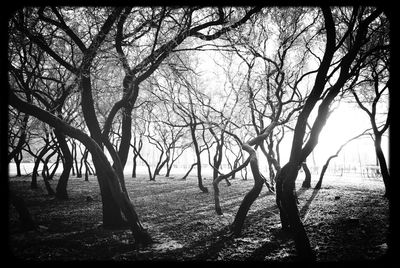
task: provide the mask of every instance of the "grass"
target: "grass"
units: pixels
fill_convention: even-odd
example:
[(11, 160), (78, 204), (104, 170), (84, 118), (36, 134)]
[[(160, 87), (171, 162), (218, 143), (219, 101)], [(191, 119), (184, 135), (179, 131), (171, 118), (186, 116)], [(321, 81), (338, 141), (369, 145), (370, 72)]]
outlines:
[[(155, 181), (150, 181), (144, 175), (133, 179), (126, 176), (126, 184), (129, 194), (143, 225), (155, 240), (155, 244), (146, 248), (136, 248), (130, 230), (105, 230), (101, 228), (101, 199), (96, 178), (91, 176), (87, 182), (80, 178), (71, 177), (68, 186), (70, 199), (66, 201), (59, 201), (47, 195), (43, 182), (39, 178), (39, 189), (30, 190), (30, 178), (10, 178), (10, 187), (20, 196), (24, 198), (34, 219), (40, 226), (38, 231), (23, 232), (19, 229), (18, 217), (14, 208), (9, 205), (9, 249), (14, 258), (22, 260), (172, 260), (178, 261), (197, 260), (227, 261), (239, 260), (293, 261), (296, 255), (293, 242), (288, 234), (282, 232), (280, 228), (279, 214), (275, 202), (275, 196), (264, 189), (249, 211), (240, 237), (233, 237), (229, 235), (228, 229), (246, 192), (253, 186), (253, 180), (234, 179), (229, 187), (222, 181), (220, 185), (221, 206), (224, 215), (218, 216), (214, 210), (214, 202), (210, 178), (203, 182), (211, 191), (207, 195), (198, 189), (196, 177), (189, 177), (185, 181), (176, 178), (157, 177)], [(320, 190), (301, 188), (302, 177), (298, 179), (297, 184), (299, 203), (298, 207), (312, 246), (316, 252), (318, 261), (372, 260), (381, 257), (385, 252), (389, 221), (388, 201), (382, 197), (384, 191), (383, 182), (379, 179), (344, 177), (326, 177)], [(50, 182), (55, 189), (57, 180)]]

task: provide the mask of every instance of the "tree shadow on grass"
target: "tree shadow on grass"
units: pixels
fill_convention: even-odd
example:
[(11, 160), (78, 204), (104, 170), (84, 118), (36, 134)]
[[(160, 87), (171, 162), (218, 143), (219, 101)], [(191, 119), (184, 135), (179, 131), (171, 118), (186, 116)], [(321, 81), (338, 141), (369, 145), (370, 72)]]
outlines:
[[(197, 251), (190, 259), (197, 260), (204, 260), (208, 259), (215, 260), (223, 249), (229, 247), (233, 247), (234, 239), (241, 236), (233, 236), (229, 229), (229, 225), (212, 233), (205, 238), (198, 240), (183, 248), (178, 250), (179, 251), (186, 254), (191, 251)], [(284, 242), (288, 240), (290, 236), (287, 232), (283, 232), (280, 228), (275, 228), (271, 230), (272, 240), (268, 242), (254, 252), (249, 258), (249, 260), (258, 260), (262, 259), (261, 255), (267, 253), (280, 247)], [(266, 215), (256, 210), (255, 212), (249, 213), (246, 218), (247, 225), (253, 225), (260, 221)], [(271, 212), (278, 212), (278, 208), (276, 204), (266, 207), (264, 211)], [(301, 195), (306, 191), (300, 188), (297, 192), (297, 196)], [(261, 195), (257, 198), (263, 197)], [(174, 252), (175, 254), (179, 252)]]
[(280, 228), (276, 228), (271, 231), (271, 239), (263, 244), (262, 246), (253, 251), (253, 253), (245, 260), (252, 261), (264, 261), (266, 256), (271, 253), (279, 249), (282, 245), (290, 240), (290, 233), (287, 231), (285, 231)]
[(306, 214), (309, 210), (309, 208), (312, 202), (318, 193), (320, 189), (314, 189), (313, 192), (310, 197), (304, 205), (300, 210), (299, 213), (301, 218), (303, 218), (307, 215)]
[[(263, 261), (267, 255), (280, 248), (282, 244), (287, 242), (291, 240), (291, 236), (290, 232), (279, 229), (273, 229), (271, 232), (271, 239), (263, 244), (263, 245), (255, 250), (247, 260), (258, 260)], [(312, 202), (318, 193), (319, 189), (315, 189), (299, 212), (301, 218), (303, 218), (306, 214)], [(299, 196), (306, 192), (309, 189), (305, 188), (301, 188), (295, 193)]]
[[(224, 249), (235, 248), (235, 238), (239, 238), (241, 236), (234, 236), (230, 231), (229, 226), (225, 226), (208, 234), (205, 236), (181, 248), (155, 253), (150, 251), (144, 254), (134, 251), (124, 257), (128, 259), (153, 259), (154, 257), (158, 260), (183, 260), (188, 261), (192, 260), (196, 261), (201, 260), (217, 260), (220, 254)], [(265, 235), (272, 238), (270, 242), (266, 243), (251, 256), (248, 260), (258, 260), (262, 258), (261, 255), (281, 247), (283, 243), (289, 239), (287, 233), (282, 231), (280, 228), (275, 228), (271, 229), (267, 229), (268, 234)], [(243, 233), (252, 233), (253, 229), (261, 230), (255, 225), (259, 224), (266, 217), (266, 213), (260, 213), (260, 209), (249, 213), (246, 218), (247, 225), (250, 230), (243, 230)], [(274, 204), (261, 210), (271, 215), (270, 212), (278, 212), (277, 204)], [(305, 191), (300, 189), (296, 195), (301, 196)], [(259, 195), (260, 198), (270, 194)]]

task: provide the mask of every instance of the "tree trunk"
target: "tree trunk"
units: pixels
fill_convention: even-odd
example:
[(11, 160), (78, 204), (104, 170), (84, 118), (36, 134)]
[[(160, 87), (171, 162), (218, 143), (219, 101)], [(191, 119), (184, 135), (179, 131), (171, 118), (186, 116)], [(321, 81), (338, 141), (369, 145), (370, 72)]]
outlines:
[(384, 184), (385, 188), (385, 192), (384, 196), (388, 198), (389, 192), (391, 190), (389, 186), (390, 176), (387, 166), (386, 162), (381, 146), (381, 140), (382, 136), (379, 134), (375, 134), (375, 142), (374, 142), (376, 154), (378, 159), (381, 171), (382, 177)]
[(92, 166), (88, 160), (89, 152), (88, 153), (86, 156), (84, 163), (85, 163), (85, 167), (88, 173), (88, 175), (96, 175), (96, 173)]
[(306, 162), (305, 160), (302, 164), (302, 168), (303, 168), (305, 174), (305, 178), (302, 184), (302, 187), (305, 188), (310, 188), (311, 186), (311, 174)]
[(60, 154), (58, 154), (57, 158), (52, 171), (49, 175), (49, 179), (51, 180), (53, 179), (56, 172), (58, 168), (60, 162), (60, 158), (61, 158)]
[(32, 174), (32, 178), (30, 186), (31, 189), (36, 189), (38, 188), (37, 181), (38, 171), (39, 165), (43, 157), (47, 152), (47, 143), (44, 148), (41, 150), (39, 154), (36, 158)]
[[(56, 122), (65, 129), (62, 130), (69, 130), (73, 137), (78, 139), (88, 148), (91, 153), (95, 167), (97, 176), (99, 182), (102, 199), (103, 209), (103, 225), (106, 227), (114, 226), (119, 227), (124, 223), (121, 213), (121, 209), (129, 223), (129, 225), (137, 242), (148, 243), (150, 239), (145, 239), (148, 235), (141, 227), (135, 211), (126, 193), (123, 192), (120, 183), (121, 178), (112, 167), (103, 151), (103, 137), (96, 113), (92, 94), (91, 77), (91, 65), (92, 61), (96, 55), (98, 48), (110, 30), (119, 13), (121, 13), (122, 8), (115, 8), (113, 14), (108, 17), (101, 30), (95, 37), (96, 40), (92, 41), (93, 47), (85, 52), (82, 60), (82, 64), (79, 69), (79, 87), (81, 94), (81, 105), (84, 119), (89, 130), (91, 139), (82, 133)], [(113, 148), (108, 148), (111, 155)], [(49, 118), (40, 118), (49, 121)], [(104, 141), (107, 139), (105, 134)]]
[[(300, 219), (299, 212), (297, 206), (297, 198), (295, 192), (295, 181), (298, 174), (298, 167), (290, 162), (284, 166), (278, 176), (277, 180), (277, 202), (280, 213), (282, 225), (283, 229), (289, 229), (293, 236), (298, 255), (301, 260), (315, 260), (315, 254), (311, 248), (311, 246), (303, 225)], [(279, 184), (282, 187), (278, 187)]]
[(77, 178), (81, 178), (82, 176), (82, 159), (84, 158), (85, 154), (82, 154), (81, 145), (80, 143), (79, 148), (79, 149), (81, 156), (81, 160), (78, 165), (78, 150), (76, 148), (77, 146), (75, 145), (75, 149), (76, 151), (74, 160), (75, 162), (76, 170), (76, 174)]
[[(127, 194), (121, 191), (121, 187), (119, 184), (119, 180), (116, 173), (109, 163), (105, 155), (99, 152), (99, 154), (92, 153), (97, 175), (102, 193), (103, 213), (103, 227), (112, 229), (116, 228), (127, 227), (131, 229), (136, 243), (147, 244), (153, 242), (150, 236), (141, 224), (134, 208)], [(126, 223), (122, 218), (121, 211), (122, 211), (127, 221)]]
[(15, 153), (14, 159), (13, 157), (15, 163), (17, 172), (16, 176), (19, 177), (21, 177), (21, 168), (20, 164), (21, 166), (22, 157), (22, 153), (21, 151), (16, 154)]
[[(143, 162), (146, 166), (148, 170), (149, 178), (150, 181), (154, 181), (156, 176), (155, 172), (152, 174), (150, 165), (142, 156), (138, 151), (135, 151), (139, 157)], [(135, 148), (134, 150), (136, 150)]]
[(134, 143), (133, 147), (131, 144), (131, 146), (133, 149), (133, 161), (132, 174), (132, 178), (136, 178), (137, 174), (136, 175), (137, 163), (137, 158), (140, 153), (141, 150), (143, 145), (141, 138), (138, 143), (138, 148), (136, 148), (136, 135), (134, 135)]
[(208, 189), (207, 188), (203, 186), (201, 170), (201, 163), (200, 152), (199, 148), (195, 134), (195, 124), (191, 124), (190, 127), (191, 134), (193, 143), (195, 150), (196, 157), (197, 161), (197, 170), (198, 186), (200, 190), (204, 193), (208, 193)]
[(167, 171), (165, 175), (166, 177), (170, 177), (170, 172), (171, 172), (174, 161), (170, 164), (172, 165), (168, 165), (167, 163)]
[[(245, 169), (241, 170), (242, 179), (247, 181), (248, 177), (247, 179), (248, 175), (247, 168), (243, 168)], [(244, 172), (244, 176), (243, 174)]]
[(232, 232), (236, 235), (239, 235), (242, 229), (244, 221), (251, 206), (255, 200), (259, 195), (263, 187), (264, 181), (259, 171), (258, 161), (256, 151), (252, 148), (246, 144), (241, 147), (245, 150), (250, 153), (250, 165), (251, 169), (254, 179), (254, 183), (253, 187), (245, 196), (239, 208), (231, 227)]
[(136, 169), (137, 165), (136, 167), (137, 163), (136, 161), (137, 159), (137, 154), (134, 154), (133, 158), (132, 173), (132, 178), (136, 178), (137, 174), (136, 176)]
[[(233, 168), (234, 170), (238, 167), (239, 161), (239, 159), (235, 159), (233, 164)], [(236, 177), (236, 172), (232, 174), (231, 179), (232, 180), (234, 180)]]
[(48, 166), (48, 164), (50, 160), (57, 152), (56, 147), (55, 149), (56, 144), (53, 144), (52, 146), (47, 149), (47, 151), (53, 150), (45, 159), (43, 162), (43, 164), (42, 175), (43, 179), (48, 180), (52, 180), (52, 177), (50, 175), (50, 170)]
[[(74, 142), (71, 138), (70, 140), (71, 144), (71, 155), (73, 159), (73, 164), (76, 158), (76, 148), (74, 148), (74, 146), (75, 140)], [(72, 166), (72, 175), (75, 176), (76, 174), (74, 164)]]
[[(88, 151), (86, 147), (83, 151), (82, 153), (82, 149), (80, 145), (79, 148), (81, 156), (79, 169), (77, 173), (81, 175), (80, 176), (79, 178), (83, 175), (82, 170), (82, 169), (85, 164), (85, 171), (87, 167), (86, 163), (86, 159), (88, 154)], [(85, 174), (87, 173), (86, 171)]]
[(81, 131), (68, 125), (63, 121), (46, 111), (20, 100), (12, 91), (9, 95), (10, 104), (17, 109), (34, 116), (55, 128), (59, 128), (60, 131), (82, 142), (89, 150), (93, 158), (101, 191), (103, 210), (103, 227), (120, 227), (124, 222), (121, 213), (121, 209), (128, 221), (128, 225), (132, 231), (136, 243), (148, 244), (152, 242), (151, 237), (141, 225), (134, 208), (127, 195), (123, 193), (119, 184), (118, 176), (112, 167), (102, 149), (96, 141)]
[[(102, 167), (98, 167), (95, 163), (95, 168), (97, 173), (97, 177), (100, 188), (101, 198), (102, 202), (103, 228), (108, 229), (120, 229), (126, 227), (127, 225), (121, 214), (121, 210), (118, 204), (114, 199), (111, 191), (107, 185), (106, 178), (102, 171), (101, 172)], [(93, 159), (94, 162), (96, 161)]]
[(55, 150), (45, 159), (45, 160), (43, 164), (42, 176), (45, 186), (46, 189), (49, 196), (54, 196), (55, 194), (54, 190), (53, 190), (49, 181), (50, 176), (49, 175), (49, 170), (47, 165), (48, 165), (49, 158), (54, 154)]
[[(21, 154), (21, 161), (22, 159), (22, 149), (26, 143), (26, 136), (27, 138), (26, 128), (29, 117), (29, 115), (27, 114), (25, 114), (23, 120), (20, 130), (22, 130), (19, 140), (16, 146), (8, 155), (8, 163), (13, 159), (15, 159), (15, 157), (17, 154)], [(29, 96), (28, 99), (30, 99)]]
[(65, 200), (68, 199), (67, 186), (70, 173), (73, 163), (73, 159), (64, 135), (63, 133), (57, 130), (54, 131), (54, 132), (58, 141), (63, 157), (64, 161), (63, 168), (63, 170), (58, 181), (56, 188), (56, 198), (61, 200)]
[(201, 171), (201, 164), (200, 155), (196, 155), (197, 159), (197, 171), (198, 185), (199, 189), (204, 193), (208, 193), (208, 188), (203, 185), (203, 181)]
[(43, 166), (42, 170), (41, 175), (43, 179), (48, 180), (49, 176), (49, 171), (47, 163), (48, 165), (48, 159), (46, 159), (41, 162), (43, 162)]
[(219, 189), (218, 185), (220, 181), (229, 177), (230, 176), (234, 176), (235, 173), (241, 170), (247, 166), (250, 161), (251, 158), (249, 156), (249, 158), (238, 167), (237, 167), (227, 174), (224, 175), (220, 175), (218, 178), (213, 181), (214, 195), (215, 207), (216, 213), (219, 215), (223, 215), (222, 210), (220, 206), (219, 195)]
[(80, 162), (79, 169), (77, 169), (77, 178), (81, 178), (83, 174), (82, 171), (82, 170), (84, 163), (84, 159), (86, 156), (86, 151), (84, 151), (83, 155), (81, 150), (81, 157)]
[(280, 170), (280, 166), (278, 160), (275, 159), (272, 152), (273, 148), (272, 145), (274, 144), (268, 144), (268, 153), (267, 151), (265, 148), (265, 147), (264, 143), (260, 143), (260, 148), (263, 153), (267, 159), (267, 162), (269, 169), (270, 180), (271, 186), (274, 186), (276, 182), (275, 183), (275, 179), (276, 175), (273, 168), (278, 172)]
[(328, 167), (330, 162), (333, 158), (338, 156), (337, 154), (332, 156), (331, 156), (328, 158), (321, 171), (321, 173), (318, 181), (314, 188), (315, 189), (320, 189), (321, 187), (324, 175)]
[(122, 112), (123, 116), (122, 115), (121, 139), (118, 152), (118, 156), (119, 156), (122, 167), (123, 170), (126, 164), (129, 152), (131, 139), (132, 135), (131, 133), (132, 125), (132, 118), (131, 113), (132, 115), (133, 103), (132, 105), (128, 104), (123, 108)]
[(80, 178), (82, 176), (79, 172), (79, 168), (77, 156), (78, 156), (77, 147), (76, 141), (72, 140), (72, 151), (73, 161), (75, 168), (76, 173), (74, 172), (72, 173), (78, 177), (76, 178)]
[(154, 174), (155, 175), (160, 175), (161, 170), (169, 160), (168, 156), (164, 161), (161, 162), (161, 165), (159, 161), (159, 163), (156, 168)]
[(197, 163), (196, 161), (195, 164), (194, 162), (186, 173), (181, 179), (181, 180), (185, 180), (188, 176), (194, 167), (195, 165), (196, 167)]
[(213, 173), (213, 180), (214, 180), (218, 177), (219, 173), (218, 172), (222, 161), (222, 157), (223, 141), (223, 137), (220, 142), (220, 144), (217, 144), (216, 152), (213, 158), (213, 166), (214, 164)]
[(273, 169), (273, 165), (271, 161), (270, 162), (269, 158), (267, 158), (268, 169), (269, 171), (270, 181), (271, 185), (275, 185), (275, 173)]

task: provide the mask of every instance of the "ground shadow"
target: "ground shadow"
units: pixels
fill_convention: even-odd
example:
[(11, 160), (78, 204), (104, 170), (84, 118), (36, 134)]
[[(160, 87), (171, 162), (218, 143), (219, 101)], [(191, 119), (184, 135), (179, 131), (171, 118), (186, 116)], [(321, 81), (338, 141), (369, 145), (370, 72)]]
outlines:
[[(260, 247), (255, 250), (247, 260), (264, 260), (267, 255), (276, 250), (280, 248), (282, 244), (290, 240), (291, 238), (290, 232), (279, 229), (275, 229), (271, 231), (271, 240), (267, 241)], [(304, 205), (299, 211), (300, 217), (304, 217), (308, 210), (312, 202), (318, 193), (319, 189), (314, 189), (314, 190), (310, 197)], [(309, 189), (301, 187), (296, 193), (297, 197), (298, 197), (305, 193)], [(275, 204), (275, 210), (277, 207)]]
[(304, 205), (300, 210), (299, 212), (300, 216), (300, 217), (304, 217), (307, 212), (308, 211), (311, 204), (314, 199), (318, 193), (320, 189), (314, 189), (312, 194), (305, 204)]
[(274, 251), (279, 249), (282, 245), (284, 243), (290, 240), (290, 233), (287, 231), (285, 231), (280, 228), (276, 229), (271, 230), (271, 239), (263, 244), (262, 246), (253, 251), (253, 253), (245, 260), (252, 261), (264, 261), (265, 257), (270, 253)]
[[(231, 243), (233, 243), (235, 238), (241, 236), (233, 236), (228, 227), (227, 226), (212, 233), (205, 238), (198, 240), (183, 248), (176, 250), (186, 254), (186, 253), (195, 249), (204, 248), (202, 252), (192, 257), (195, 260), (216, 259), (219, 253)], [(249, 258), (249, 260), (256, 260), (263, 259), (267, 253), (279, 248), (282, 244), (289, 239), (290, 235), (279, 228), (275, 228), (271, 231), (272, 239), (256, 250)], [(250, 224), (255, 224), (266, 215), (257, 211), (248, 214), (246, 218), (247, 225)], [(265, 211), (272, 212), (279, 212), (276, 202), (275, 204), (265, 208)], [(306, 190), (301, 188), (296, 192), (297, 196), (301, 196)], [(259, 195), (259, 198), (269, 194)], [(174, 252), (175, 254), (179, 252)]]

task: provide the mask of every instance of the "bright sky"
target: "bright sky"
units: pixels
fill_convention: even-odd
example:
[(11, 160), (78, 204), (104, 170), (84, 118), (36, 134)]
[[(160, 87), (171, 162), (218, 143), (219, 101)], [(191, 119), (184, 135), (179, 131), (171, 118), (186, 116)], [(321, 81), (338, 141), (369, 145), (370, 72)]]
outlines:
[[(348, 140), (358, 135), (371, 126), (369, 118), (365, 112), (360, 109), (356, 103), (349, 103), (341, 102), (337, 108), (332, 113), (320, 134), (318, 144), (314, 150), (314, 158), (317, 165), (322, 166), (328, 157), (336, 153), (340, 146)], [(374, 164), (376, 158), (372, 138), (368, 135), (352, 141), (343, 148), (338, 158), (333, 161), (340, 162), (343, 158), (347, 162), (359, 161), (359, 159), (366, 164)], [(210, 91), (222, 89), (223, 82), (218, 80), (212, 72), (216, 69), (214, 60), (219, 61), (220, 57), (217, 52), (202, 52), (205, 54), (200, 54), (201, 58), (200, 69), (207, 78), (207, 88)], [(284, 165), (288, 159), (291, 148), (292, 136), (289, 132), (281, 143), (281, 164)], [(383, 137), (382, 147), (387, 160), (388, 158), (388, 137)], [(311, 116), (315, 116), (319, 104), (318, 102)], [(308, 160), (309, 165), (313, 164), (312, 154)]]
[[(371, 127), (368, 117), (364, 111), (363, 111), (354, 104), (345, 103), (341, 103), (339, 107), (332, 113), (320, 134), (318, 143), (313, 153), (314, 155), (315, 163), (320, 166), (324, 164), (328, 157), (336, 153), (340, 146), (348, 140), (361, 133), (366, 129)], [(343, 148), (338, 157), (334, 161), (342, 163), (358, 162), (360, 157), (362, 163), (367, 164), (375, 164), (375, 154), (373, 141), (369, 135), (366, 135), (350, 142)], [(286, 163), (289, 157), (292, 139), (292, 135), (289, 136), (283, 141), (281, 146), (282, 164)], [(382, 141), (382, 147), (386, 158), (388, 161), (388, 138), (384, 137)], [(311, 154), (306, 162), (310, 165), (313, 164), (313, 157)]]

